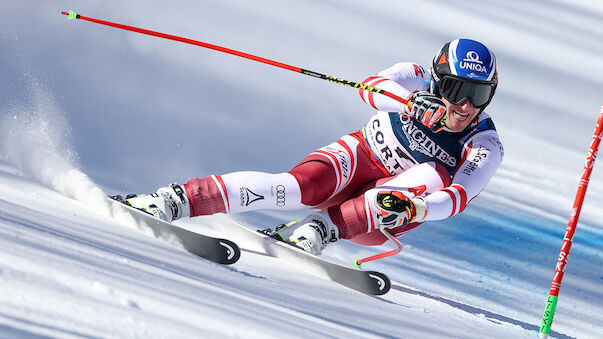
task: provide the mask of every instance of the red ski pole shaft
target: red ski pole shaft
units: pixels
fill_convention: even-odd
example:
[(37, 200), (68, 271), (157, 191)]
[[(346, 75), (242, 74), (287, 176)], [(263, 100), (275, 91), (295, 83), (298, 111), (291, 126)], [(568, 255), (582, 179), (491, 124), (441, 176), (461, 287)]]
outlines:
[(587, 156), (582, 175), (564, 238), (559, 255), (554, 276), (545, 308), (541, 325), (539, 332), (541, 338), (547, 338), (550, 333), (551, 327), (561, 285), (568, 260), (569, 253), (572, 245), (575, 232), (584, 199), (596, 158), (601, 140), (603, 137), (603, 106), (602, 104), (600, 113)]
[(404, 104), (408, 104), (408, 100), (387, 91), (360, 83), (354, 82), (308, 70), (261, 57), (220, 46), (182, 37), (117, 23), (97, 19), (83, 16), (70, 10), (69, 12), (63, 11), (60, 14), (67, 15), (69, 19), (79, 19), (116, 28), (143, 34), (176, 41), (198, 46), (241, 57), (292, 71), (317, 78), (333, 82), (339, 84), (381, 94), (387, 96)]

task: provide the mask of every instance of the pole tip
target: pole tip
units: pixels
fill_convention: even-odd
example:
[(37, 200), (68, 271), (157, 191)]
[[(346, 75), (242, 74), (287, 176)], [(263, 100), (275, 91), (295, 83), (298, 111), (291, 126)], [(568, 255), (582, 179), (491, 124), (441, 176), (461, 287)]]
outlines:
[(69, 20), (79, 18), (79, 14), (76, 13), (71, 10), (68, 10), (68, 12), (66, 11), (61, 11), (61, 14), (64, 15), (68, 15), (68, 18)]
[(539, 338), (542, 339), (546, 339), (548, 338), (548, 334), (546, 333), (540, 332), (539, 334)]

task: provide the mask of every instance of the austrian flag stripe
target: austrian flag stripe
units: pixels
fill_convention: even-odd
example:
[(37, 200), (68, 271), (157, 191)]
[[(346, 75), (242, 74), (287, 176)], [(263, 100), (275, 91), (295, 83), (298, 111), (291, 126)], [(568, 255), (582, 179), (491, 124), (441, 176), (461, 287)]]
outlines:
[(211, 177), (217, 186), (221, 194), (225, 208), (227, 213), (230, 213), (230, 206), (227, 192), (226, 187), (221, 177), (219, 176), (212, 175)]
[[(351, 169), (351, 173), (348, 178), (346, 182), (346, 186), (351, 180), (354, 176), (356, 169), (356, 153), (351, 150), (353, 149), (350, 149), (349, 145), (342, 140), (339, 140), (338, 143), (344, 147), (347, 151), (350, 156), (350, 160), (351, 164), (350, 165)], [(357, 140), (352, 138), (351, 142), (352, 142), (357, 144)]]
[(467, 194), (464, 188), (458, 184), (454, 184), (450, 186), (442, 190), (442, 191), (446, 193), (450, 196), (452, 204), (452, 209), (451, 213), (449, 217), (462, 212), (466, 208), (467, 204)]
[(335, 156), (330, 152), (323, 150), (318, 150), (313, 153), (316, 154), (321, 155), (325, 157), (329, 160), (333, 167), (336, 173), (336, 181), (337, 179), (335, 191), (336, 193), (341, 185), (341, 181), (342, 175), (341, 167)]
[(359, 141), (353, 137), (346, 135), (336, 142), (331, 144), (312, 153), (314, 154), (322, 156), (328, 159), (334, 169), (336, 176), (336, 183), (334, 192), (331, 194), (330, 198), (341, 192), (351, 181), (356, 171), (357, 163), (357, 149)]
[[(365, 90), (360, 89), (359, 92), (362, 99), (369, 104), (376, 110), (378, 110), (378, 109), (375, 104), (374, 99), (374, 92), (370, 91), (366, 91), (367, 93), (367, 97), (365, 97)], [(373, 87), (375, 87), (380, 83), (389, 79), (378, 76), (373, 76), (365, 80), (362, 84), (367, 85)]]
[[(365, 90), (361, 89), (359, 89), (359, 94), (361, 97), (363, 101), (367, 102), (367, 98), (365, 96)], [(367, 85), (369, 81), (373, 80), (379, 77), (375, 76), (373, 76), (368, 78), (363, 82), (362, 83), (363, 85)]]
[(450, 186), (455, 189), (459, 192), (460, 198), (459, 213), (463, 212), (467, 205), (467, 194), (464, 188), (461, 186), (457, 184), (454, 184)]
[[(369, 102), (372, 107), (377, 110), (378, 110), (377, 106), (375, 105), (374, 98), (374, 92), (369, 92), (368, 95)], [(382, 78), (370, 84), (370, 86), (375, 87), (380, 83), (389, 79)]]
[(366, 233), (370, 233), (371, 232), (377, 228), (376, 225), (375, 218), (377, 216), (373, 216), (372, 211), (375, 208), (370, 208), (372, 207), (370, 203), (366, 197), (365, 198), (365, 208), (367, 220), (368, 229), (367, 229)]

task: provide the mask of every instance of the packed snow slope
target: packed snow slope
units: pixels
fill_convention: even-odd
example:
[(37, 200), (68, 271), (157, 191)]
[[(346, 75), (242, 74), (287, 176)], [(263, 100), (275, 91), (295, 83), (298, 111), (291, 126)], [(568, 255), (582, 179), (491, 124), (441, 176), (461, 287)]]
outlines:
[[(383, 297), (368, 296), (301, 272), (299, 267), (267, 256), (243, 243), (244, 252), (239, 262), (230, 267), (205, 261), (131, 229), (82, 204), (27, 179), (10, 167), (2, 166), (0, 181), (3, 197), (0, 201), (0, 244), (2, 248), (0, 284), (0, 337), (12, 338), (41, 336), (60, 337), (171, 338), (274, 337), (466, 337), (466, 333), (479, 337), (532, 338), (535, 326), (497, 312), (503, 308), (482, 308), (483, 303), (465, 304), (462, 298), (428, 293), (402, 283), (405, 274), (393, 272), (397, 279), (391, 292)], [(210, 218), (195, 224), (194, 229), (208, 228), (210, 222), (218, 228), (226, 230), (229, 222), (221, 218)], [(389, 263), (388, 270), (402, 270), (405, 262)], [(70, 181), (82, 182), (81, 176), (72, 171)]]
[[(535, 338), (597, 114), (602, 103), (603, 5), (592, 1), (389, 1), (202, 1), (178, 0), (160, 4), (139, 0), (125, 2), (4, 0), (0, 8), (0, 295), (0, 337), (158, 337), (392, 337)], [(71, 8), (83, 15), (138, 26), (220, 45), (357, 82), (399, 61), (412, 61), (428, 65), (442, 43), (461, 36), (484, 41), (498, 56), (500, 81), (495, 98), (487, 110), (493, 117), (505, 148), (504, 164), (481, 195), (462, 214), (448, 220), (426, 224), (404, 237), (405, 249), (399, 256), (365, 265), (392, 277), (393, 291), (382, 297), (366, 296), (312, 276), (300, 267), (271, 258), (239, 239), (243, 251), (240, 263), (227, 267), (206, 262), (109, 217), (104, 194), (151, 192), (167, 183), (240, 170), (286, 171), (310, 152), (360, 128), (373, 113), (352, 89), (222, 53), (75, 20), (68, 21), (58, 12)], [(603, 257), (603, 171), (600, 162), (594, 168), (563, 284), (553, 325), (553, 337), (600, 338), (603, 327)], [(307, 211), (287, 213), (265, 212), (234, 216), (211, 216), (184, 221), (184, 227), (203, 233), (227, 235), (232, 217), (259, 228), (302, 217)], [(325, 250), (325, 258), (344, 263), (392, 248), (365, 248), (341, 241)]]

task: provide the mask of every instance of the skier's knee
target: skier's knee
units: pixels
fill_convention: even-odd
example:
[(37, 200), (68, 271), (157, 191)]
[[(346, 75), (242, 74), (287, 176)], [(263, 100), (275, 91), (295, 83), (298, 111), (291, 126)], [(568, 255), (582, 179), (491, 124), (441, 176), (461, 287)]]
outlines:
[(327, 200), (335, 190), (336, 181), (332, 166), (321, 161), (308, 161), (297, 166), (289, 172), (294, 176), (300, 186), (302, 197), (302, 204), (309, 206), (316, 206), (321, 204)]

